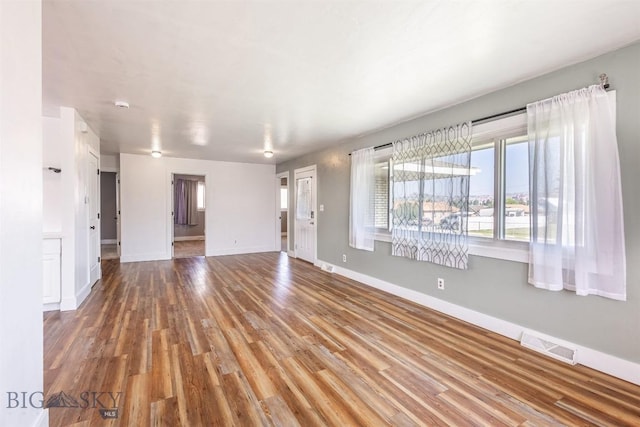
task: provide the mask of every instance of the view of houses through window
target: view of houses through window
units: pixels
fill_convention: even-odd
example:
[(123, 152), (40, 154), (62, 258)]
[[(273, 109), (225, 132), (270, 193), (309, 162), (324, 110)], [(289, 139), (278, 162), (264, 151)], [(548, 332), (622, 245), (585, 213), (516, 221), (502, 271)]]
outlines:
[[(421, 210), (417, 202), (405, 201), (403, 206), (391, 206), (393, 188), (389, 187), (390, 177), (397, 168), (391, 167), (390, 150), (378, 155), (375, 167), (375, 226), (379, 233), (387, 233), (393, 223), (393, 209), (412, 209), (416, 216), (415, 226), (424, 232), (459, 232), (462, 226), (466, 224), (469, 236), (481, 238), (528, 242), (530, 237), (528, 142), (526, 133), (515, 136), (493, 138), (486, 141), (474, 141), (469, 173), (469, 199), (467, 207), (463, 202), (451, 204), (446, 201), (446, 179), (439, 180), (437, 175), (427, 173), (439, 159), (427, 160), (429, 164), (422, 176), (418, 174), (404, 174), (411, 177), (401, 180), (395, 179), (394, 186), (402, 185), (403, 194), (418, 193), (421, 185), (443, 186), (442, 200), (425, 200)], [(448, 174), (465, 173), (463, 168), (457, 168), (453, 165), (447, 164)], [(402, 165), (406, 172), (407, 164)]]

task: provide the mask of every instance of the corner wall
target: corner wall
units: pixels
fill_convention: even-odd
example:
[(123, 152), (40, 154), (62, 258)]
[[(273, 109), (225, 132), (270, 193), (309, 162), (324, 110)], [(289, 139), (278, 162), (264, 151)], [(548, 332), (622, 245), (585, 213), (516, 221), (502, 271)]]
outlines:
[[(325, 204), (325, 212), (318, 212), (318, 258), (334, 265), (444, 301), (584, 346), (635, 363), (640, 363), (640, 224), (636, 217), (640, 209), (640, 195), (638, 191), (640, 152), (640, 43), (630, 46), (475, 99), (362, 137), (343, 141), (334, 147), (277, 165), (277, 172), (291, 170), (311, 164), (318, 164), (318, 204)], [(462, 271), (391, 256), (390, 243), (377, 242), (373, 253), (352, 249), (348, 245), (349, 185), (350, 162), (347, 154), (356, 149), (384, 144), (397, 139), (458, 122), (475, 119), (521, 107), (530, 102), (596, 83), (598, 75), (604, 72), (608, 74), (612, 88), (617, 90), (617, 130), (622, 176), (626, 240), (628, 301), (620, 302), (595, 296), (579, 297), (569, 292), (551, 292), (537, 289), (527, 284), (527, 264), (471, 255), (468, 270)], [(435, 286), (437, 277), (446, 278), (447, 289), (439, 292)], [(347, 253), (348, 263), (343, 263), (340, 256)]]
[(29, 395), (43, 391), (43, 326), (42, 315), (43, 293), (42, 266), (42, 172), (42, 74), (41, 1), (0, 1), (0, 400), (0, 426), (23, 426), (48, 425), (48, 412), (38, 407), (40, 394), (35, 395), (34, 403), (11, 408), (8, 392), (25, 392)]

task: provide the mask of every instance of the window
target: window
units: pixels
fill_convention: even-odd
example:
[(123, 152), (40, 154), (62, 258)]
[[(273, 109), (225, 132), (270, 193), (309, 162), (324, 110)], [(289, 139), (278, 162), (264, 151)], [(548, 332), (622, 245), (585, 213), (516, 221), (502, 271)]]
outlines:
[[(521, 114), (473, 126), (473, 145), (469, 183), (469, 203), (467, 211), (454, 214), (442, 212), (436, 208), (424, 213), (423, 230), (435, 231), (453, 229), (461, 222), (466, 221), (470, 238), (470, 254), (517, 260), (526, 262), (527, 243), (530, 236), (528, 148), (526, 114)], [(394, 190), (389, 188), (389, 178), (394, 169), (390, 165), (392, 148), (376, 151), (375, 178), (375, 220), (377, 240), (390, 241), (390, 230), (393, 223), (392, 216), (393, 212), (389, 205), (390, 193)], [(425, 227), (427, 221), (431, 226)]]
[(197, 186), (197, 208), (200, 212), (201, 211), (205, 210), (205, 183), (201, 181), (198, 181)]
[(375, 227), (378, 231), (385, 232), (389, 230), (389, 155), (383, 156), (377, 156), (374, 168), (375, 181), (374, 202), (374, 215)]
[(521, 126), (508, 126), (509, 123), (515, 123), (512, 117), (477, 126), (479, 131), (474, 131), (473, 151), (471, 157), (472, 175), (470, 179), (468, 227), (469, 236), (487, 239), (528, 242), (530, 234), (529, 197), (528, 141), (523, 115), (514, 116), (520, 119)]
[(288, 208), (288, 191), (287, 187), (281, 187), (280, 192), (280, 209), (283, 210), (287, 210)]

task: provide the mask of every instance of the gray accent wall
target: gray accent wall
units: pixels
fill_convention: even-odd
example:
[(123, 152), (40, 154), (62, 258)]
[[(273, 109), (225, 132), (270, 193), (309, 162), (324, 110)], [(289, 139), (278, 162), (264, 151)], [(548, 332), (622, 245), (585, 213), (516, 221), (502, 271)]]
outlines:
[[(640, 222), (637, 217), (640, 210), (640, 92), (640, 43), (556, 71), (430, 114), (360, 137), (337, 142), (334, 147), (277, 165), (277, 174), (288, 170), (292, 181), (294, 168), (317, 164), (318, 205), (323, 204), (325, 209), (317, 214), (318, 259), (456, 304), (495, 317), (640, 364)], [(613, 89), (617, 90), (617, 131), (622, 175), (627, 261), (627, 302), (620, 302), (596, 296), (581, 297), (569, 292), (552, 292), (537, 289), (527, 284), (527, 264), (471, 255), (468, 270), (463, 271), (392, 256), (389, 243), (376, 242), (374, 253), (349, 248), (348, 240), (350, 152), (357, 149), (383, 144), (421, 132), (522, 107), (529, 103), (596, 83), (600, 73), (607, 73)], [(446, 280), (446, 289), (442, 291), (435, 289), (438, 276)], [(348, 263), (342, 263), (342, 253), (347, 254)], [(473, 79), (473, 69), (469, 68), (469, 78)], [(294, 208), (290, 196), (290, 209)], [(423, 71), (428, 79), (428, 70)]]

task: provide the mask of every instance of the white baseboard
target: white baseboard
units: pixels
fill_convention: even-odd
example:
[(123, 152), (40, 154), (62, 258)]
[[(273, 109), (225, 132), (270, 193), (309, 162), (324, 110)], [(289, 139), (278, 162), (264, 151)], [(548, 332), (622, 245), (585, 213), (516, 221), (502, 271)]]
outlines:
[(49, 408), (45, 408), (39, 413), (38, 417), (33, 424), (33, 427), (48, 427), (49, 425)]
[(255, 253), (274, 252), (274, 247), (270, 245), (270, 246), (244, 247), (240, 247), (224, 248), (216, 249), (211, 252), (206, 254), (206, 256), (215, 256), (234, 255)]
[(170, 252), (168, 253), (163, 252), (161, 253), (140, 254), (128, 255), (121, 255), (120, 260), (121, 263), (138, 262), (152, 261), (163, 260), (170, 260), (171, 256)]
[[(635, 384), (640, 385), (640, 364), (636, 363), (583, 346), (524, 327), (520, 325), (491, 316), (400, 286), (357, 272), (338, 266), (333, 266), (335, 273), (375, 288), (403, 298), (507, 337), (518, 341), (524, 331), (530, 331), (544, 338), (552, 340), (564, 345), (578, 349), (576, 359), (578, 363)], [(315, 264), (320, 267), (327, 267), (333, 264), (319, 260)]]
[(55, 303), (47, 303), (43, 304), (43, 312), (54, 311), (60, 310), (60, 307), (61, 303), (59, 302)]
[(91, 283), (86, 283), (76, 294), (76, 308), (78, 308), (86, 298), (87, 298), (91, 291), (93, 284)]
[(117, 239), (103, 239), (102, 241), (101, 239), (101, 244), (115, 244), (117, 243)]
[(75, 296), (70, 297), (62, 298), (60, 303), (59, 306), (60, 311), (67, 311), (76, 310), (77, 306), (76, 304), (76, 300)]
[(288, 250), (287, 253), (288, 256), (292, 258), (296, 258), (295, 253), (296, 252), (292, 250)]
[(174, 237), (174, 241), (201, 241), (205, 240), (205, 236), (182, 236), (178, 237)]
[(93, 284), (87, 283), (77, 292), (76, 292), (75, 296), (63, 298), (59, 304), (59, 311), (69, 311), (76, 310), (87, 297), (90, 294)]

